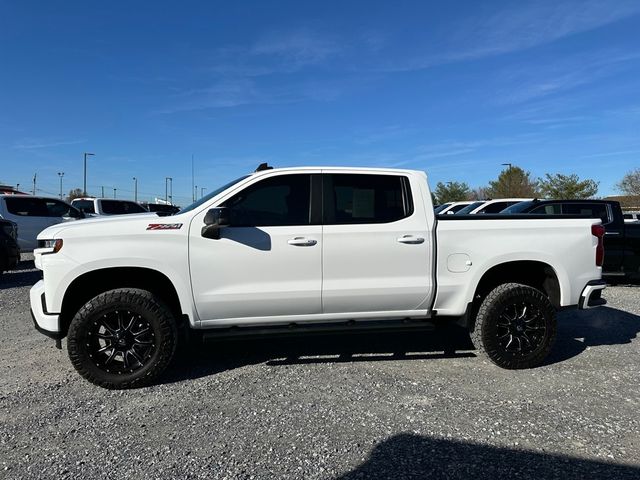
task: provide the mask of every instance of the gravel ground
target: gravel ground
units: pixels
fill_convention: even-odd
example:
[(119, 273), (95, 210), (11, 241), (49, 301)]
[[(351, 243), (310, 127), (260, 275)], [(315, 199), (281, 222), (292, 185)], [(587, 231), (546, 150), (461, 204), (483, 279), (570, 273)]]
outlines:
[[(560, 315), (558, 342), (546, 366), (526, 371), (505, 371), (475, 357), (465, 337), (429, 334), (335, 335), (283, 339), (236, 340), (185, 349), (159, 385), (132, 391), (105, 391), (84, 381), (73, 371), (65, 352), (34, 330), (28, 309), (28, 288), (40, 277), (28, 260), (0, 280), (0, 478), (303, 478), (308, 479), (405, 478), (640, 478), (640, 339), (640, 287), (615, 286), (605, 290), (609, 306), (587, 312), (565, 312)], [(448, 346), (456, 348), (456, 354), (443, 355)]]

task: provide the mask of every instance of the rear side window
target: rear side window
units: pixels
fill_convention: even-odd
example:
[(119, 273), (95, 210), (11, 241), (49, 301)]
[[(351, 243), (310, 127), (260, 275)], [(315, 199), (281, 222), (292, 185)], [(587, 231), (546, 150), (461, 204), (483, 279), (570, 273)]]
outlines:
[(562, 205), (563, 214), (570, 214), (587, 216), (591, 218), (600, 218), (603, 224), (609, 223), (610, 221), (608, 209), (606, 204), (578, 203), (568, 203)]
[(8, 212), (16, 216), (35, 217), (45, 217), (49, 216), (45, 202), (43, 199), (26, 196), (13, 196), (11, 197), (5, 197), (5, 200)]
[(400, 176), (356, 174), (325, 174), (323, 178), (324, 186), (324, 224), (369, 224), (393, 222), (410, 216), (413, 212), (408, 179)]
[(310, 225), (311, 187), (311, 175), (305, 174), (292, 174), (272, 177), (258, 182), (246, 188), (226, 201), (223, 205), (230, 209), (231, 226), (238, 227)]
[(141, 206), (133, 202), (113, 200), (101, 200), (101, 205), (103, 213), (113, 215), (124, 214), (143, 213), (147, 211)]

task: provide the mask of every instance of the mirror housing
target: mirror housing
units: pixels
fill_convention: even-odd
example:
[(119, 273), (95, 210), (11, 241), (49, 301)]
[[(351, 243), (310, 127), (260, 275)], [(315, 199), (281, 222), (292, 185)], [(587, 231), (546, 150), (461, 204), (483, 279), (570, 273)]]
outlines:
[(205, 225), (202, 228), (201, 233), (202, 237), (216, 240), (220, 238), (220, 229), (230, 225), (229, 210), (225, 207), (217, 207), (209, 210), (205, 216), (204, 221)]

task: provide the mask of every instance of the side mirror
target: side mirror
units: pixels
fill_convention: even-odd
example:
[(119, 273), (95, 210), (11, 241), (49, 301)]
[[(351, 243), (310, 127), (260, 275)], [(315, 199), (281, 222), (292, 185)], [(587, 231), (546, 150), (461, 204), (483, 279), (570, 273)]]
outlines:
[(216, 240), (220, 238), (220, 229), (230, 225), (229, 212), (226, 207), (216, 207), (218, 208), (213, 208), (208, 211), (204, 219), (205, 226), (202, 227), (201, 234), (204, 238), (216, 239)]

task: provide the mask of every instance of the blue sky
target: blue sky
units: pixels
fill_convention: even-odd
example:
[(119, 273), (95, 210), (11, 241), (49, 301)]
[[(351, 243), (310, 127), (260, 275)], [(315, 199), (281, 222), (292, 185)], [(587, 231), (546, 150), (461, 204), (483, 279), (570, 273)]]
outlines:
[(479, 186), (496, 177), (505, 162), (516, 164), (541, 177), (545, 172), (575, 173), (600, 180), (600, 195), (615, 193), (614, 185), (627, 170), (640, 166), (640, 1), (498, 1), (396, 2), (356, 1), (154, 2), (0, 1), (0, 181), (27, 186), (37, 171), (40, 192), (58, 193), (58, 171), (65, 172), (64, 189), (82, 186), (82, 152), (96, 153), (89, 161), (88, 182), (90, 193), (117, 188), (119, 197), (133, 196), (133, 175), (139, 178), (140, 197), (164, 196), (165, 176), (174, 177), (174, 198), (183, 205), (191, 201), (191, 155), (195, 155), (196, 185), (210, 189), (253, 169), (263, 160), (277, 166), (316, 165), (392, 166), (427, 170), (431, 182), (456, 180)]

